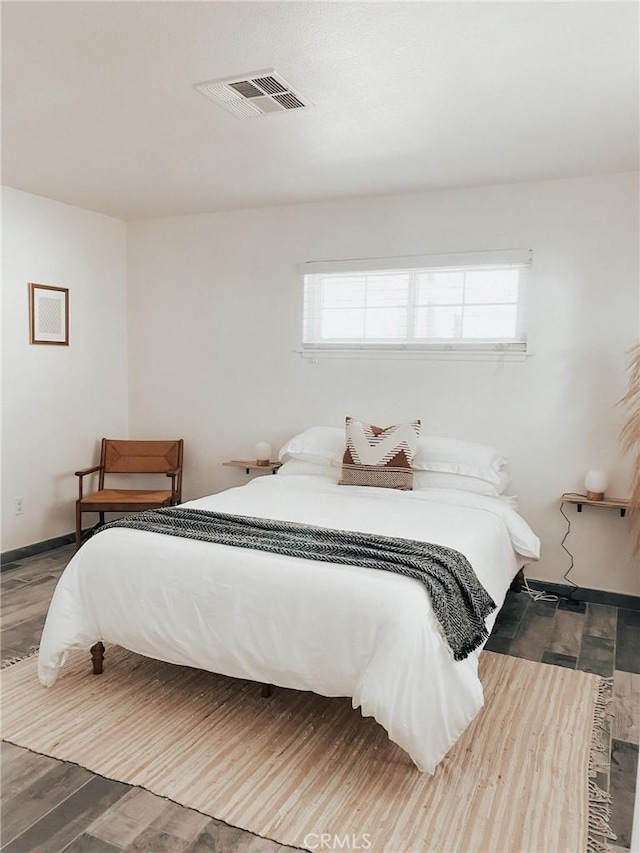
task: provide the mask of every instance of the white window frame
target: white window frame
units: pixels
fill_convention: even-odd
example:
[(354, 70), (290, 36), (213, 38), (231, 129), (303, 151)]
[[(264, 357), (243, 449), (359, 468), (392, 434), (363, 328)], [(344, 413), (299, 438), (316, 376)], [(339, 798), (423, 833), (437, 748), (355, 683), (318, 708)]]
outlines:
[[(303, 263), (298, 267), (304, 278), (304, 312), (302, 349), (297, 351), (304, 357), (315, 360), (319, 358), (441, 358), (489, 360), (506, 359), (522, 360), (532, 353), (528, 350), (526, 321), (527, 271), (532, 261), (532, 250), (511, 250), (462, 253), (451, 255), (410, 256), (391, 258), (375, 258)], [(520, 268), (517, 303), (517, 325), (515, 338), (510, 340), (480, 339), (418, 339), (410, 337), (410, 330), (414, 328), (418, 274), (425, 271), (468, 271), (480, 269), (503, 269), (515, 267)], [(320, 340), (322, 280), (328, 276), (355, 273), (366, 274), (381, 271), (409, 273), (409, 294), (407, 300), (407, 336), (397, 341), (371, 340), (351, 342), (337, 340), (324, 342)]]

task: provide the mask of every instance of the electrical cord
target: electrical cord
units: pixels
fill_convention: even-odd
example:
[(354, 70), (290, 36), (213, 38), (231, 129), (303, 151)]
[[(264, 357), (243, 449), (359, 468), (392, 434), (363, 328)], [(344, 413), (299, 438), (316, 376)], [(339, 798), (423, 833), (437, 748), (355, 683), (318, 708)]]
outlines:
[[(560, 511), (567, 523), (567, 529), (561, 542), (561, 546), (568, 556), (571, 563), (563, 575), (563, 578), (571, 588), (567, 598), (571, 601), (575, 601), (574, 593), (579, 587), (569, 576), (574, 566), (574, 556), (564, 544), (570, 534), (571, 530), (571, 523), (569, 518), (564, 511), (564, 501), (562, 501), (560, 507)], [(524, 590), (529, 597), (534, 601), (559, 601), (561, 596), (549, 593), (543, 590), (533, 590), (529, 585), (527, 579), (523, 572), (524, 586)], [(569, 496), (584, 497), (578, 493), (566, 493)]]
[[(569, 600), (574, 601), (574, 593), (579, 587), (569, 576), (574, 566), (574, 556), (564, 544), (570, 533), (571, 529), (571, 524), (570, 520), (564, 511), (564, 501), (562, 501), (560, 507), (560, 511), (567, 523), (567, 530), (561, 542), (561, 546), (570, 558), (570, 564), (563, 576), (563, 578), (572, 588), (570, 591), (568, 596)], [(566, 493), (571, 495), (581, 497), (576, 493)]]
[(541, 601), (559, 601), (559, 595), (548, 593), (543, 590), (534, 590), (529, 585), (526, 577), (523, 573), (524, 583), (524, 591), (534, 602)]

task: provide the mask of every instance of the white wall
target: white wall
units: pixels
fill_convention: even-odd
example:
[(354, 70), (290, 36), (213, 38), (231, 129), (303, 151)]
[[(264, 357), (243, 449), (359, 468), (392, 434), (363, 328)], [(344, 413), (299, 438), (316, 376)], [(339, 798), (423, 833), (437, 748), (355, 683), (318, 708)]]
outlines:
[[(2, 376), (2, 551), (6, 551), (68, 533), (75, 528), (76, 471), (97, 461), (97, 447), (101, 435), (126, 436), (128, 432), (126, 225), (120, 221), (5, 187), (3, 191), (3, 288), (2, 311), (3, 351)], [(28, 282), (67, 287), (70, 291), (70, 346), (29, 345)], [(24, 497), (25, 514), (17, 517), (13, 515), (13, 498)]]
[[(612, 474), (611, 494), (627, 494), (630, 463), (620, 457), (618, 439), (623, 413), (616, 405), (625, 388), (625, 352), (639, 333), (637, 174), (628, 174), (240, 211), (129, 224), (130, 343), (130, 409), (132, 437), (185, 437), (185, 495), (194, 497), (244, 482), (245, 473), (220, 466), (225, 459), (252, 456), (255, 441), (265, 439), (277, 445), (299, 429), (316, 424), (341, 424), (346, 414), (384, 424), (420, 416), (425, 433), (451, 435), (495, 444), (511, 457), (514, 488), (521, 497), (521, 510), (543, 541), (543, 559), (528, 575), (560, 582), (569, 560), (559, 546), (566, 526), (559, 512), (559, 495), (582, 488), (584, 471), (602, 466)], [(295, 264), (309, 260), (520, 248), (532, 248), (530, 335), (535, 356), (523, 363), (333, 360), (308, 363), (293, 351), (299, 346), (302, 288)], [(640, 594), (637, 566), (631, 562), (627, 522), (612, 511), (587, 509), (579, 516), (571, 506), (572, 533), (567, 543), (577, 559), (572, 578), (583, 586)]]

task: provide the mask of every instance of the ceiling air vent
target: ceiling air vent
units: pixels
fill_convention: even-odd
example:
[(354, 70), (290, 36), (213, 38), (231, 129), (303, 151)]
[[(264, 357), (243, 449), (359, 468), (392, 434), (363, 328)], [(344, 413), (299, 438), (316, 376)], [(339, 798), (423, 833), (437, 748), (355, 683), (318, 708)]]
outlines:
[(196, 84), (194, 88), (235, 115), (244, 118), (256, 117), (262, 115), (300, 109), (310, 106), (310, 102), (304, 100), (302, 96), (272, 69), (264, 71), (257, 72), (236, 77), (214, 80)]

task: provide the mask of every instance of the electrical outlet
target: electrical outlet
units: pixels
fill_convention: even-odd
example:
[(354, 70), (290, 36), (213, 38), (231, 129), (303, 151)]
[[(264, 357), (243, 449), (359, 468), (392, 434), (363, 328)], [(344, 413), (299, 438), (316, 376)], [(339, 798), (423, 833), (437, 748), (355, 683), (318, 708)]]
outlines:
[(24, 497), (14, 497), (14, 516), (24, 515)]

